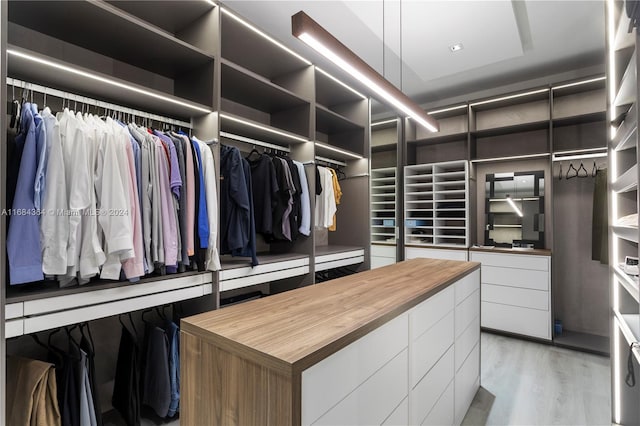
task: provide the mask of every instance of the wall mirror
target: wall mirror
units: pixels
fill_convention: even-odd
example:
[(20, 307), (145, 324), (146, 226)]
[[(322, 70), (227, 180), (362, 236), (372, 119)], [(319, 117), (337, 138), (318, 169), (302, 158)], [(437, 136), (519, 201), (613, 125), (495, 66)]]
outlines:
[(485, 192), (485, 244), (500, 247), (544, 248), (544, 171), (532, 171), (528, 172), (498, 173), (486, 175)]

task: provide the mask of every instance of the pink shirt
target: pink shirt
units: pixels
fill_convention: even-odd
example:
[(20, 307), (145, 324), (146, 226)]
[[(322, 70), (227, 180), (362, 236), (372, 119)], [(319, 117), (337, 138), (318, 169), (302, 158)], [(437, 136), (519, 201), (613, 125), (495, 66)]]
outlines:
[(178, 257), (178, 231), (175, 214), (173, 213), (172, 200), (173, 195), (171, 191), (169, 169), (169, 163), (166, 150), (162, 142), (157, 136), (152, 136), (156, 146), (156, 162), (160, 187), (159, 190), (161, 202), (162, 222), (162, 228), (165, 258), (165, 265), (169, 266), (173, 266), (177, 265)]

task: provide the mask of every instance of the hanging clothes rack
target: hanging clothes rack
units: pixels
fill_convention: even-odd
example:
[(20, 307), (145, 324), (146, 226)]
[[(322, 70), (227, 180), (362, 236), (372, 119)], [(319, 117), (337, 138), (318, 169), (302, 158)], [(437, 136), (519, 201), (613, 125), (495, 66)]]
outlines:
[(249, 144), (271, 149), (278, 151), (283, 151), (289, 153), (290, 149), (286, 147), (265, 142), (234, 134), (222, 131), (220, 133), (220, 137), (242, 142)]
[(557, 152), (553, 154), (552, 158), (552, 162), (564, 161), (579, 160), (594, 158), (598, 158), (607, 157), (607, 150), (606, 146), (601, 148), (597, 148), (574, 150)]
[(316, 162), (321, 162), (326, 163), (330, 165), (344, 166), (345, 168), (347, 165), (347, 163), (342, 161), (332, 159), (324, 157), (318, 156), (315, 157)]
[(45, 96), (53, 96), (65, 100), (71, 101), (85, 105), (92, 105), (96, 107), (119, 112), (133, 116), (138, 117), (171, 125), (192, 129), (193, 127), (191, 123), (142, 111), (110, 103), (87, 97), (64, 91), (24, 81), (10, 77), (6, 77), (6, 84), (15, 87), (23, 88), (32, 92), (36, 92), (41, 93)]

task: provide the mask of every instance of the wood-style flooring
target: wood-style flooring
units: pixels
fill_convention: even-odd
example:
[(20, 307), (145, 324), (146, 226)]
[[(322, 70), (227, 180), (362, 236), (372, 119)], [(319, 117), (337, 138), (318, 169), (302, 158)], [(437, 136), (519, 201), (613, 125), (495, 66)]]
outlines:
[(482, 332), (481, 343), (481, 387), (462, 425), (611, 425), (610, 394), (611, 387), (609, 358), (533, 342)]

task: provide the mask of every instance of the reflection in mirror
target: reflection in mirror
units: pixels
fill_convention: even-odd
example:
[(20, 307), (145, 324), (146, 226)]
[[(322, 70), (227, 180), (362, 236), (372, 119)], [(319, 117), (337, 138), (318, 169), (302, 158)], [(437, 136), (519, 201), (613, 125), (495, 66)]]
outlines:
[(485, 244), (506, 247), (544, 248), (544, 171), (535, 171), (531, 172), (499, 173), (486, 175), (485, 198), (486, 223), (485, 228)]

